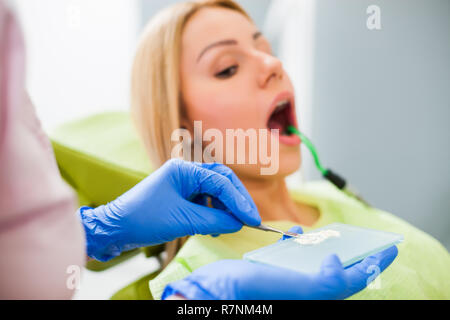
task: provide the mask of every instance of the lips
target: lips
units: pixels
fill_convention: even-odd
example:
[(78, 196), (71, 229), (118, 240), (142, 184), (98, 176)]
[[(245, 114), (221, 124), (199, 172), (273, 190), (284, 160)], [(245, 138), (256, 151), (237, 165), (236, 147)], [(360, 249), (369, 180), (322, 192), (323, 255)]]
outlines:
[(267, 126), (268, 129), (278, 129), (280, 142), (287, 145), (297, 145), (301, 143), (301, 141), (299, 137), (290, 133), (288, 130), (288, 126), (293, 126), (297, 127), (295, 112), (295, 101), (293, 95), (289, 92), (283, 92), (276, 97), (273, 102), (270, 109), (270, 113), (268, 117)]

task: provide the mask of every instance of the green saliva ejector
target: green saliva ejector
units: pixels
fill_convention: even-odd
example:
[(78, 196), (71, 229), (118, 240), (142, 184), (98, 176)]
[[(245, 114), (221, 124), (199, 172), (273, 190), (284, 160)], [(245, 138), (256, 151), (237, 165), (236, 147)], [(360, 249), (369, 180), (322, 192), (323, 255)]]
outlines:
[(310, 151), (313, 156), (315, 164), (317, 168), (325, 179), (329, 181), (339, 189), (351, 196), (357, 199), (367, 206), (370, 206), (368, 202), (363, 199), (347, 182), (347, 181), (335, 172), (330, 169), (323, 167), (320, 162), (317, 151), (311, 141), (302, 133), (295, 127), (291, 125), (287, 129), (288, 133), (294, 134), (298, 136), (305, 145)]

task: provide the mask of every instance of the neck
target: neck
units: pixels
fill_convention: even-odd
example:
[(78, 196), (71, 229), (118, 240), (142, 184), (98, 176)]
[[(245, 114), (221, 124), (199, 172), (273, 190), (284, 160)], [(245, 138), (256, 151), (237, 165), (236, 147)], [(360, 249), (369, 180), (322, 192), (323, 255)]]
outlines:
[(263, 221), (286, 220), (295, 222), (309, 226), (313, 224), (318, 218), (320, 214), (317, 209), (308, 205), (294, 202), (289, 193), (285, 180), (282, 178), (274, 180), (255, 180), (242, 178), (241, 180), (252, 197), (257, 207)]

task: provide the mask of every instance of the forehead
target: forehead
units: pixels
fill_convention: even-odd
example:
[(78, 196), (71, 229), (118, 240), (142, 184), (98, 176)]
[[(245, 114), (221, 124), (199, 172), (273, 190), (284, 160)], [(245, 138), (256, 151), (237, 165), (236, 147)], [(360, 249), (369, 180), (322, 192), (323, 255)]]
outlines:
[(190, 18), (184, 28), (182, 38), (182, 43), (183, 55), (194, 56), (199, 53), (207, 46), (214, 42), (227, 39), (234, 39), (238, 41), (240, 39), (247, 40), (251, 39), (252, 34), (257, 30), (256, 26), (244, 15), (237, 11), (225, 8), (215, 7), (209, 8), (202, 8)]

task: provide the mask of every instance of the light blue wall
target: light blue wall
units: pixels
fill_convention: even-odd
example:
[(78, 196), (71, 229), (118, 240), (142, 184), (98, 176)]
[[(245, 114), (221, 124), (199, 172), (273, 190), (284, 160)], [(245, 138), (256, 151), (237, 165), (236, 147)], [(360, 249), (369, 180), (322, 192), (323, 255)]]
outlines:
[[(450, 248), (450, 53), (450, 0), (347, 0), (343, 1), (317, 0), (316, 19), (313, 109), (314, 107), (313, 138), (324, 162), (341, 173), (360, 189), (370, 202), (401, 217), (434, 236)], [(366, 27), (366, 8), (373, 3), (381, 8), (382, 30), (370, 32)], [(317, 177), (316, 173), (310, 173), (310, 177)]]

